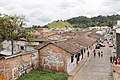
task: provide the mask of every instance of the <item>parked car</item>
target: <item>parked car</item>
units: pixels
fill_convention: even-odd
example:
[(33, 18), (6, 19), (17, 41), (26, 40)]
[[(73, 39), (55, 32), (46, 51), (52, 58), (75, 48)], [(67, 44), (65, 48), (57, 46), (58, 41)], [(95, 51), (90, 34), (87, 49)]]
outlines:
[(100, 45), (97, 44), (96, 47), (96, 49), (100, 49)]
[(105, 45), (101, 43), (97, 44), (101, 47), (105, 47)]

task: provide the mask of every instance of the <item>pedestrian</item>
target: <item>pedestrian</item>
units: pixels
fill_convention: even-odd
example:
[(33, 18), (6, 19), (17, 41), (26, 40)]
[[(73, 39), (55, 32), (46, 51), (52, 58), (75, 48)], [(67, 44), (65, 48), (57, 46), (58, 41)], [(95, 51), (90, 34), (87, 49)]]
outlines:
[(120, 56), (118, 59), (118, 63), (120, 66)]
[(88, 58), (89, 56), (89, 51), (87, 54)]
[(113, 64), (115, 62), (115, 58), (116, 58), (114, 54), (113, 56)]
[(92, 51), (95, 52), (95, 51), (96, 50)]
[(94, 49), (94, 58), (96, 55), (96, 53)]
[(113, 59), (111, 55), (110, 58), (110, 63), (113, 63)]
[(118, 63), (117, 56), (115, 59), (115, 65), (119, 64)]
[(101, 57), (103, 57), (103, 51), (101, 51)]
[(100, 57), (100, 52), (98, 52), (98, 56)]

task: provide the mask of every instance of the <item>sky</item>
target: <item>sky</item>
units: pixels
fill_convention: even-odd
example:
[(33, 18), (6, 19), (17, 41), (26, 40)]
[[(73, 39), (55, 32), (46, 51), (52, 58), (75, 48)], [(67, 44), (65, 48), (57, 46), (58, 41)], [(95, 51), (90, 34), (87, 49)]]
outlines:
[(29, 27), (33, 25), (40, 25), (42, 26), (47, 24), (55, 20), (64, 20), (69, 19), (73, 17), (82, 16), (92, 17), (100, 15), (105, 15), (120, 14), (120, 0), (0, 0), (0, 13), (4, 14), (13, 15), (15, 14), (19, 16), (25, 16), (28, 21), (26, 26)]

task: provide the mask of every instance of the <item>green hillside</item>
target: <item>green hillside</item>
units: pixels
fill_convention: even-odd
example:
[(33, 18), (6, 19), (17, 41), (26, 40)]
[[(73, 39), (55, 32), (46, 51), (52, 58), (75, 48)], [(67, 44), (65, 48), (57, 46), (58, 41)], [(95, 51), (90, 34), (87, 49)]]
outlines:
[(118, 19), (119, 21), (120, 19), (120, 15), (118, 14), (114, 15), (109, 15), (105, 16), (101, 15), (94, 17), (89, 18), (85, 16), (80, 16), (69, 19), (66, 21), (68, 22), (74, 26), (75, 27), (82, 27), (82, 28), (96, 26), (107, 26), (111, 27), (116, 25)]
[(53, 21), (53, 22), (46, 25), (48, 28), (61, 28), (72, 27), (72, 25), (68, 22), (63, 21), (59, 20), (57, 21)]

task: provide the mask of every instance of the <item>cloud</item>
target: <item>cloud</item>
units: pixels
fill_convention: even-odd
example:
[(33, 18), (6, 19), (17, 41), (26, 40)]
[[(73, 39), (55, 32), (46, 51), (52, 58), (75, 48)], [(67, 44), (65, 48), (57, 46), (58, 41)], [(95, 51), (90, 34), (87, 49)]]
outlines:
[(0, 9), (1, 13), (11, 14), (24, 15), (28, 18), (29, 22), (27, 23), (29, 27), (35, 24), (44, 25), (52, 21), (60, 19), (66, 19), (82, 15), (82, 16), (86, 16), (91, 17), (96, 16), (100, 14), (105, 15), (111, 14), (115, 14), (120, 13), (120, 1), (118, 0), (0, 0)]
[(120, 5), (119, 6), (120, 2), (119, 0), (105, 0), (102, 5), (101, 10), (101, 14), (105, 15), (114, 14), (120, 14), (120, 7), (119, 9)]

